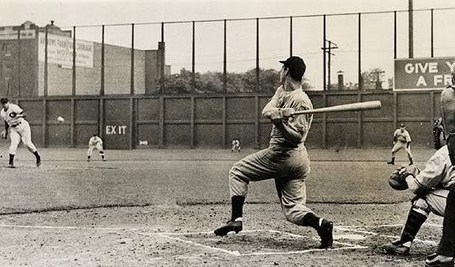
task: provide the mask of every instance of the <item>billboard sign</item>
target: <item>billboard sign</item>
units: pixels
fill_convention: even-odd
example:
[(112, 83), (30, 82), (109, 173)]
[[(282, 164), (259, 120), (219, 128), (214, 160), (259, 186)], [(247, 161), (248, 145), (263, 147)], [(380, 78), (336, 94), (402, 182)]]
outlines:
[(451, 82), (451, 74), (455, 68), (455, 57), (445, 57), (443, 58), (421, 58), (399, 59), (395, 59), (394, 70), (395, 68), (395, 76), (394, 89), (397, 90), (429, 90), (446, 88)]
[[(73, 41), (72, 37), (48, 34), (48, 63), (53, 64), (57, 64), (66, 67), (73, 65)], [(76, 40), (76, 66), (79, 67), (93, 68), (94, 62), (94, 47), (93, 42), (86, 41), (80, 40)], [(45, 33), (39, 33), (39, 46), (38, 57), (40, 62), (44, 62), (45, 54)]]

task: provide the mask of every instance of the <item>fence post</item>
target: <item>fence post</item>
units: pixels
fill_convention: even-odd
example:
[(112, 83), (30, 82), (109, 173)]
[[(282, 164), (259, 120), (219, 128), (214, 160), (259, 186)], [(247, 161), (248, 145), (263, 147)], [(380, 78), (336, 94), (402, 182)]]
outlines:
[(259, 149), (260, 147), (260, 134), (259, 111), (260, 107), (259, 106), (259, 98), (256, 94), (255, 99), (255, 145), (256, 147), (254, 148)]
[(193, 148), (195, 147), (195, 97), (193, 96), (191, 96), (191, 102), (190, 121), (190, 147)]
[(159, 139), (159, 148), (163, 148), (164, 146), (164, 137), (165, 133), (164, 124), (164, 115), (165, 117), (164, 110), (165, 106), (164, 108), (165, 103), (164, 98), (163, 96), (160, 96), (160, 104), (159, 123), (160, 134)]
[(75, 100), (73, 96), (71, 99), (71, 123), (70, 127), (71, 135), (71, 146), (72, 148), (76, 147), (75, 136), (76, 138), (75, 130), (76, 132), (75, 122), (76, 118), (75, 117)]
[(224, 37), (223, 56), (223, 89), (224, 93), (227, 93), (227, 21), (228, 20), (224, 19)]
[(434, 9), (432, 8), (430, 12), (430, 21), (431, 19), (430, 28), (431, 26), (430, 33), (430, 39), (431, 44), (430, 53), (431, 58), (435, 57), (434, 56)]
[(257, 18), (256, 21), (256, 86), (255, 91), (258, 92), (259, 92), (260, 88), (260, 76), (259, 55), (260, 57), (259, 48), (260, 44), (259, 43), (259, 18)]
[(131, 26), (132, 31), (131, 38), (131, 61), (130, 72), (131, 70), (130, 77), (130, 95), (134, 95), (135, 94), (134, 81), (134, 69), (135, 71), (134, 64), (135, 55), (134, 46), (134, 35), (135, 31), (134, 24), (133, 22)]
[(397, 11), (394, 11), (394, 59), (398, 58), (397, 57)]
[(358, 78), (359, 90), (362, 90), (363, 88), (362, 70), (361, 65), (361, 13), (358, 13)]
[(46, 25), (45, 30), (45, 42), (44, 61), (44, 84), (43, 93), (44, 97), (47, 97), (48, 93), (48, 25)]
[(42, 125), (43, 125), (42, 130), (42, 141), (43, 147), (47, 147), (47, 99), (45, 98), (43, 98), (43, 103), (42, 101), (43, 106)]
[[(362, 130), (363, 111), (358, 111), (357, 117), (358, 123), (358, 139), (357, 146), (358, 148), (362, 148), (363, 146), (363, 128)], [(357, 102), (362, 102), (362, 95), (360, 91), (359, 90), (357, 97)]]
[[(327, 113), (323, 113), (322, 116), (322, 144), (323, 148), (327, 148)], [(323, 106), (326, 107), (327, 105), (327, 94), (324, 90), (322, 93), (323, 99)]]
[(323, 15), (323, 53), (323, 91), (327, 90), (327, 83), (326, 78), (327, 80), (326, 73), (326, 60), (327, 62), (326, 55), (326, 15)]
[(195, 43), (195, 21), (193, 21), (192, 24), (192, 88), (193, 94), (196, 90), (195, 79)]
[(17, 61), (18, 63), (17, 72), (18, 82), (16, 94), (16, 97), (20, 97), (21, 85), (21, 51), (22, 47), (20, 33), (21, 35), (21, 29), (18, 29), (18, 57)]
[(130, 123), (129, 132), (129, 150), (132, 150), (134, 147), (135, 142), (134, 133), (135, 115), (135, 100), (131, 95), (130, 98), (130, 118), (129, 125)]
[(226, 96), (223, 96), (222, 99), (222, 140), (223, 138), (222, 142), (223, 148), (225, 148), (227, 144), (227, 101)]
[(73, 26), (73, 43), (72, 66), (72, 96), (75, 96), (76, 94), (76, 28), (77, 27)]
[(102, 34), (101, 53), (101, 82), (100, 95), (104, 95), (105, 91), (105, 27), (106, 26), (102, 25)]
[(289, 56), (291, 57), (293, 54), (293, 18), (294, 17), (290, 16), (289, 21), (290, 25), (289, 23), (290, 31), (290, 52)]

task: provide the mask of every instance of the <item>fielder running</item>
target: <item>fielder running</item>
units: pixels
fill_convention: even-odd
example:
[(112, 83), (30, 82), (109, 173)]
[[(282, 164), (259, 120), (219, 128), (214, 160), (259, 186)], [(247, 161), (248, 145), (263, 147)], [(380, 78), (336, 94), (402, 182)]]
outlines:
[(406, 129), (404, 124), (400, 124), (400, 128), (395, 131), (393, 137), (393, 143), (394, 145), (392, 149), (392, 156), (391, 161), (390, 161), (386, 163), (391, 164), (393, 165), (395, 161), (395, 156), (398, 151), (404, 148), (408, 156), (410, 162), (409, 165), (413, 165), (413, 161), (411, 152), (410, 148), (411, 138), (409, 133)]
[(106, 161), (104, 152), (103, 147), (103, 142), (101, 138), (96, 135), (98, 134), (93, 134), (93, 135), (89, 140), (88, 146), (89, 144), (89, 146), (87, 154), (87, 161), (88, 163), (91, 159), (91, 156), (94, 149), (97, 149), (99, 152), (103, 161)]
[(412, 201), (412, 205), (405, 224), (401, 233), (400, 239), (393, 242), (382, 247), (385, 253), (396, 255), (409, 255), (409, 251), (411, 247), (413, 240), (431, 212), (439, 216), (444, 216), (448, 194), (451, 187), (455, 182), (455, 169), (452, 169), (447, 146), (444, 146), (437, 150), (434, 154), (427, 162), (425, 167), (421, 172), (416, 166), (405, 167), (401, 167), (392, 174), (390, 180), (390, 185), (397, 190), (403, 190), (408, 189), (413, 192), (415, 196)]
[(4, 121), (5, 125), (5, 130), (1, 132), (1, 136), (3, 139), (7, 139), (8, 131), (9, 129), (11, 143), (9, 149), (9, 168), (15, 168), (14, 163), (14, 158), (16, 154), (18, 146), (21, 140), (28, 150), (35, 155), (36, 159), (36, 166), (41, 166), (41, 159), (39, 154), (35, 146), (31, 140), (31, 132), (30, 127), (28, 122), (24, 119), (26, 115), (21, 108), (17, 105), (9, 102), (8, 98), (1, 98), (0, 102), (4, 108), (0, 112), (0, 118)]
[(301, 57), (291, 57), (284, 61), (280, 61), (283, 65), (280, 74), (280, 80), (281, 86), (277, 89), (275, 94), (262, 111), (263, 116), (269, 118), (273, 123), (269, 148), (250, 155), (236, 163), (229, 172), (229, 183), (232, 206), (232, 215), (230, 221), (225, 225), (215, 230), (214, 233), (219, 236), (224, 236), (231, 232), (240, 232), (243, 228), (242, 219), (244, 202), (247, 195), (249, 183), (269, 179), (274, 179), (283, 212), (287, 220), (297, 225), (314, 227), (321, 238), (320, 248), (330, 248), (333, 243), (333, 225), (330, 221), (317, 217), (310, 208), (306, 207), (306, 191), (305, 180), (310, 170), (310, 161), (304, 143), (312, 122), (312, 115), (304, 115), (293, 117), (292, 114), (295, 110), (300, 111), (314, 108), (308, 96), (302, 89), (301, 81), (306, 67)]

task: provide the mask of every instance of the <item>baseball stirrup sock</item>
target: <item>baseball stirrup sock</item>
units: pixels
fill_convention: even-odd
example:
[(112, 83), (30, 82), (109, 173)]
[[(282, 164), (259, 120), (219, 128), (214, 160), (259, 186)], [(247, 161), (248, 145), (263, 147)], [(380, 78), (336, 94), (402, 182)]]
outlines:
[(9, 164), (12, 165), (13, 164), (15, 155), (11, 154), (9, 154)]
[(319, 229), (320, 227), (320, 219), (322, 219), (316, 216), (316, 215), (312, 213), (308, 213), (308, 214), (304, 216), (302, 220), (302, 224), (305, 226), (309, 226), (315, 228), (315, 229)]
[(446, 256), (451, 257), (455, 256), (455, 185), (451, 189), (447, 198), (447, 201), (443, 223), (443, 231), (441, 239), (437, 251), (438, 254)]
[(404, 243), (410, 241), (412, 242), (420, 229), (423, 223), (426, 221), (427, 217), (413, 209), (411, 209), (408, 215), (408, 217), (403, 230), (401, 236), (400, 240)]
[(33, 152), (34, 156), (35, 154), (36, 159), (40, 159), (40, 155), (39, 155), (38, 151)]
[(231, 221), (235, 221), (235, 219), (236, 219), (243, 216), (243, 207), (245, 199), (245, 197), (241, 196), (233, 196), (231, 200), (232, 202), (232, 214)]

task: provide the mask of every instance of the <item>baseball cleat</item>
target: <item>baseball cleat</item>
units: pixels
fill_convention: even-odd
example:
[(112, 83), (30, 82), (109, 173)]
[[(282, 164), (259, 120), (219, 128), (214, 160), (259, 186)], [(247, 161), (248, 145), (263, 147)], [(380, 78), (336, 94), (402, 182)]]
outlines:
[(453, 267), (454, 265), (454, 261), (453, 257), (447, 257), (433, 253), (426, 258), (425, 263), (425, 267)]
[(37, 159), (36, 161), (36, 165), (38, 168), (41, 164), (41, 159)]
[(325, 219), (323, 219), (321, 225), (317, 231), (321, 239), (321, 243), (319, 247), (320, 249), (324, 249), (331, 248), (333, 244), (333, 223)]
[(406, 256), (410, 254), (409, 252), (410, 250), (410, 243), (409, 241), (409, 246), (405, 246), (400, 240), (397, 240), (393, 242), (382, 246), (381, 248), (382, 250), (385, 254), (402, 256)]
[(229, 232), (233, 232), (237, 233), (243, 230), (243, 225), (242, 221), (228, 221), (225, 225), (219, 228), (214, 231), (215, 235), (220, 236), (226, 236)]

